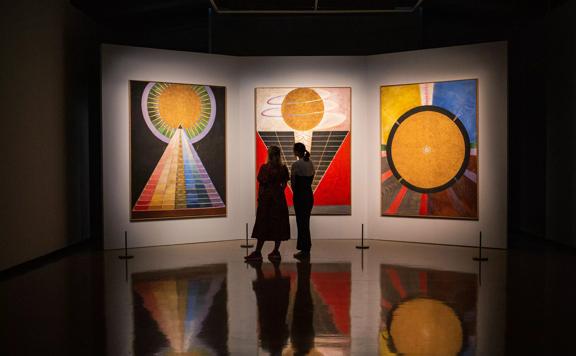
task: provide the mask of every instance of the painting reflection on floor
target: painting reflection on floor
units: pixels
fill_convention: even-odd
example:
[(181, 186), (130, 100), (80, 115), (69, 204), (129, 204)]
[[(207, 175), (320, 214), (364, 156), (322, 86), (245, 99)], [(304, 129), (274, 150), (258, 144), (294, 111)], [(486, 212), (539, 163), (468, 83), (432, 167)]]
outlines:
[(474, 355), (476, 350), (477, 276), (473, 274), (384, 265), (381, 265), (381, 306), (380, 355)]
[(350, 264), (342, 263), (324, 263), (314, 264), (304, 263), (270, 264), (254, 263), (250, 265), (256, 270), (256, 279), (252, 282), (258, 305), (259, 345), (259, 355), (350, 355), (350, 321), (351, 271)]
[(229, 355), (227, 342), (228, 338), (227, 291), (226, 281), (227, 267), (224, 263), (176, 270), (140, 273), (132, 275), (134, 304), (134, 354), (140, 355)]
[(291, 258), (297, 241), (289, 241), (281, 245), (282, 261), (276, 265), (267, 260), (247, 264), (238, 257), (245, 254), (238, 241), (133, 249), (134, 258), (127, 263), (117, 258), (118, 251), (110, 251), (106, 257), (106, 351), (98, 355), (157, 355), (161, 356), (222, 355), (331, 355), (506, 355), (506, 251), (486, 249), (489, 260), (483, 264), (481, 286), (476, 262), (472, 259), (478, 250), (471, 248), (377, 241), (370, 241), (370, 250), (355, 254), (357, 241), (317, 239), (311, 261), (304, 262)]

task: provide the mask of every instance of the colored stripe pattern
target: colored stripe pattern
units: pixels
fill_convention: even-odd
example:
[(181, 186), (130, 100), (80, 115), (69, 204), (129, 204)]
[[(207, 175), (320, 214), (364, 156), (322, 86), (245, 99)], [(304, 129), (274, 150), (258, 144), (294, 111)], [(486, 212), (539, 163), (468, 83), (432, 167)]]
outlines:
[(133, 209), (135, 211), (156, 211), (201, 208), (216, 208), (225, 206), (219, 194), (216, 190), (197, 153), (187, 136), (182, 129), (178, 129), (171, 139), (165, 151), (142, 192)]

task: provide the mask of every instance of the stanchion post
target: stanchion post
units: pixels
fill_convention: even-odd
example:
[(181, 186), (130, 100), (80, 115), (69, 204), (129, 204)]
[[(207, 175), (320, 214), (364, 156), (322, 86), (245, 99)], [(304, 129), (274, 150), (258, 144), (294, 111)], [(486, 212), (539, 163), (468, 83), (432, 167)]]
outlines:
[(365, 246), (364, 243), (364, 224), (362, 224), (361, 229), (361, 245), (355, 247), (358, 249), (364, 250), (365, 249), (369, 249), (369, 246)]
[(123, 259), (128, 260), (126, 259), (131, 259), (135, 256), (129, 255), (128, 254), (127, 237), (127, 231), (125, 231), (124, 238), (125, 242), (124, 247), (124, 255), (118, 256), (119, 259)]
[(254, 246), (251, 244), (249, 244), (248, 239), (248, 223), (246, 223), (245, 226), (245, 244), (243, 244), (242, 243), (241, 248), (251, 248)]
[(476, 261), (483, 262), (488, 260), (488, 258), (484, 257), (482, 257), (482, 233), (480, 230), (479, 236), (478, 255), (478, 257), (474, 257), (473, 260)]

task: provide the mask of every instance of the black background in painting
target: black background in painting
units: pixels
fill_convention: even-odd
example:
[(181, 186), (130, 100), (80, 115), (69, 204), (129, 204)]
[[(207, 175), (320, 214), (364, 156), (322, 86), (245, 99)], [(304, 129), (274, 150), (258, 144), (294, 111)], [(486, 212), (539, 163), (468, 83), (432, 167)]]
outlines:
[[(142, 94), (145, 87), (149, 82), (137, 81), (130, 81), (130, 113), (131, 127), (130, 131), (131, 167), (131, 209), (137, 200), (168, 144), (155, 137), (146, 124), (141, 109)], [(209, 133), (201, 140), (193, 145), (197, 152), (216, 189), (226, 204), (226, 197), (225, 166), (226, 168), (225, 123), (226, 108), (225, 103), (225, 87), (210, 86), (214, 94), (216, 102), (216, 116), (215, 121)]]

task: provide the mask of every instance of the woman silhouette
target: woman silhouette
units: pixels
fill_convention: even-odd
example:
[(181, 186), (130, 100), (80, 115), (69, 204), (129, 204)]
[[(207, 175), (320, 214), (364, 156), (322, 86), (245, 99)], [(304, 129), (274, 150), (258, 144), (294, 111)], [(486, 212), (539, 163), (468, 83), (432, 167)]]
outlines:
[(294, 153), (298, 160), (293, 163), (291, 169), (291, 186), (294, 194), (293, 196), (295, 213), (297, 222), (298, 235), (297, 238), (297, 249), (301, 250), (293, 256), (296, 258), (301, 259), (309, 258), (311, 246), (310, 223), (310, 218), (311, 212), (314, 202), (313, 192), (311, 186), (314, 176), (315, 170), (310, 158), (310, 154), (306, 149), (305, 145), (301, 143), (295, 143), (293, 149)]
[(290, 235), (289, 214), (284, 192), (289, 178), (289, 173), (287, 167), (281, 162), (280, 149), (276, 146), (270, 146), (268, 150), (268, 162), (260, 167), (257, 179), (259, 184), (258, 199), (258, 204), (255, 224), (252, 233), (252, 238), (258, 239), (256, 249), (250, 254), (244, 258), (249, 261), (262, 260), (261, 250), (265, 241), (275, 241), (274, 250), (267, 256), (271, 260), (281, 260), (279, 249), (281, 242), (289, 239)]

